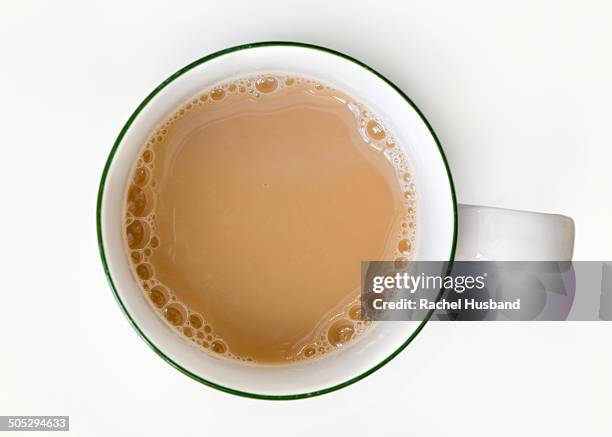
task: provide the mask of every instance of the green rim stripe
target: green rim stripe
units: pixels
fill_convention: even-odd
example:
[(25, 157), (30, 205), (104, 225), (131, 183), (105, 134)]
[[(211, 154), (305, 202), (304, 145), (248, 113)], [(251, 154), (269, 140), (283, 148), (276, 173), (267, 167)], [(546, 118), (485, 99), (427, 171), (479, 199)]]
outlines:
[[(106, 179), (115, 154), (125, 134), (141, 111), (163, 88), (188, 71), (208, 61), (226, 54), (247, 49), (269, 46), (289, 46), (305, 48), (321, 51), (346, 59), (366, 69), (384, 81), (406, 100), (417, 113), (428, 129), (435, 141), (447, 172), (453, 203), (454, 221), (452, 246), (449, 258), (448, 274), (451, 270), (456, 250), (458, 221), (457, 216), (457, 205), (454, 185), (449, 166), (441, 145), (433, 129), (418, 107), (395, 85), (379, 73), (363, 63), (345, 54), (323, 47), (304, 43), (284, 41), (269, 41), (236, 46), (219, 51), (201, 58), (184, 67), (166, 79), (142, 101), (126, 122), (115, 141), (105, 164), (102, 174), (97, 197), (96, 221), (98, 245), (104, 272), (114, 296), (121, 309), (131, 325), (141, 337), (152, 349), (157, 354), (169, 364), (184, 374), (201, 383), (218, 390), (232, 394), (250, 398), (269, 400), (294, 400), (317, 396), (337, 390), (352, 384), (368, 376), (382, 367), (404, 350), (423, 328), (434, 311), (429, 312), (427, 316), (400, 347), (378, 364), (365, 372), (342, 383), (316, 391), (296, 394), (282, 395), (270, 395), (245, 392), (226, 387), (207, 380), (182, 367), (167, 356), (150, 341), (130, 316), (117, 291), (108, 267), (103, 241), (101, 220), (101, 210)], [(442, 289), (438, 297), (442, 296)]]

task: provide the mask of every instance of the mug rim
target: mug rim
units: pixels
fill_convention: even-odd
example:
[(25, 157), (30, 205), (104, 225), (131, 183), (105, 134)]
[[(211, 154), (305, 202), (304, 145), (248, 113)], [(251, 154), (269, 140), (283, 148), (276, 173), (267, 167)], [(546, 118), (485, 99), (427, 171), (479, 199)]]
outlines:
[(318, 396), (335, 391), (348, 386), (370, 375), (388, 363), (407, 347), (420, 332), (431, 317), (433, 311), (429, 312), (416, 328), (398, 348), (379, 363), (358, 375), (350, 378), (341, 383), (315, 391), (293, 394), (274, 395), (248, 392), (239, 390), (210, 381), (194, 373), (183, 367), (167, 355), (152, 342), (140, 328), (129, 313), (120, 296), (115, 285), (109, 269), (103, 240), (102, 221), (102, 213), (103, 197), (107, 176), (116, 153), (126, 133), (138, 115), (159, 92), (175, 80), (192, 69), (211, 60), (230, 53), (254, 48), (272, 46), (297, 47), (315, 50), (345, 59), (367, 70), (389, 85), (417, 114), (427, 128), (435, 143), (442, 159), (447, 175), (452, 200), (453, 216), (452, 242), (447, 274), (451, 270), (455, 255), (457, 243), (458, 219), (458, 207), (453, 179), (446, 156), (439, 140), (430, 124), (416, 104), (397, 86), (381, 74), (364, 63), (348, 55), (328, 48), (307, 43), (290, 41), (265, 41), (239, 45), (220, 50), (200, 58), (183, 67), (163, 81), (142, 101), (130, 116), (120, 131), (113, 145), (103, 168), (98, 190), (96, 206), (96, 226), (98, 247), (104, 272), (114, 297), (123, 313), (134, 330), (157, 355), (177, 370), (198, 382), (220, 391), (248, 398), (268, 400), (294, 400)]

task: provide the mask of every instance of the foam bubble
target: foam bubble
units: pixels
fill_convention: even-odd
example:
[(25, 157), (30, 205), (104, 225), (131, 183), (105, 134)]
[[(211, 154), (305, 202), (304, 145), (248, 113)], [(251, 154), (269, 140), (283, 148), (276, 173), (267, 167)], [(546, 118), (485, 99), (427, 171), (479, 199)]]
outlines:
[(149, 296), (154, 305), (158, 308), (164, 307), (168, 301), (168, 290), (161, 286), (157, 286), (152, 288), (149, 292)]
[(202, 317), (200, 315), (196, 314), (191, 314), (189, 317), (189, 324), (195, 328), (195, 329), (199, 329), (202, 327), (203, 321)]
[(222, 100), (225, 96), (225, 91), (221, 88), (215, 88), (217, 89), (213, 89), (210, 93), (211, 98), (216, 101)]
[(126, 228), (126, 233), (127, 243), (130, 249), (142, 249), (148, 242), (150, 230), (149, 225), (145, 221), (136, 219), (132, 221)]
[(258, 78), (255, 82), (255, 86), (257, 90), (263, 93), (270, 93), (274, 91), (278, 88), (278, 82), (276, 78), (272, 76), (265, 76), (267, 77)]
[(216, 353), (221, 354), (225, 353), (227, 349), (227, 347), (223, 341), (219, 340), (214, 340), (210, 345), (210, 350)]
[(144, 151), (142, 155), (143, 162), (147, 163), (151, 163), (153, 161), (154, 157), (154, 152), (151, 152), (153, 151), (147, 149), (147, 150)]
[(397, 257), (394, 261), (394, 267), (399, 270), (401, 270), (405, 269), (408, 265), (408, 261), (409, 261), (407, 257), (401, 256), (402, 257)]
[(149, 170), (145, 167), (138, 167), (135, 172), (133, 178), (133, 183), (138, 187), (142, 187), (146, 186), (150, 178), (150, 174)]
[(350, 341), (356, 331), (353, 324), (350, 320), (342, 319), (333, 323), (330, 327), (328, 331), (328, 340), (330, 344), (337, 347), (341, 347)]
[(182, 304), (176, 303), (172, 303), (165, 308), (163, 312), (164, 316), (172, 325), (177, 326), (181, 325), (184, 323), (186, 316), (186, 311)]
[(314, 356), (316, 353), (316, 348), (312, 346), (306, 346), (308, 347), (304, 348), (303, 355), (308, 358)]
[(362, 316), (362, 310), (361, 305), (353, 305), (349, 310), (349, 317), (353, 320), (361, 320)]
[(398, 248), (401, 254), (406, 254), (410, 253), (412, 245), (409, 239), (402, 239), (398, 244)]
[(136, 268), (136, 272), (139, 278), (143, 280), (147, 280), (152, 278), (153, 276), (153, 268), (150, 264), (146, 263), (142, 263), (144, 264), (139, 264)]
[(147, 188), (141, 188), (135, 185), (131, 185), (128, 191), (127, 198), (127, 209), (134, 217), (145, 217), (151, 212), (153, 205), (152, 192)]

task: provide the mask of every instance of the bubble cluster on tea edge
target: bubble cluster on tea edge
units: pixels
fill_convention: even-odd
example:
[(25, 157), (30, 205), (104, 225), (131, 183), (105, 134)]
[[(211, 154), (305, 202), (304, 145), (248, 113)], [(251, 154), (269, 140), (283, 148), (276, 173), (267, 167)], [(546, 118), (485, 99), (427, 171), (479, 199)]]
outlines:
[[(153, 177), (155, 161), (154, 147), (161, 147), (169, 131), (178, 119), (196, 108), (221, 102), (233, 96), (249, 96), (257, 99), (273, 95), (281, 89), (288, 89), (300, 85), (308, 87), (309, 92), (341, 95), (345, 100), (346, 106), (355, 116), (356, 127), (365, 144), (378, 153), (382, 153), (394, 168), (403, 194), (404, 213), (401, 218), (401, 225), (396, 240), (394, 253), (396, 266), (405, 266), (414, 251), (415, 225), (415, 187), (407, 160), (397, 141), (385, 124), (363, 105), (331, 87), (315, 80), (293, 75), (260, 74), (218, 84), (197, 95), (182, 105), (151, 134), (135, 162), (126, 192), (126, 219), (124, 227), (125, 242), (129, 250), (129, 260), (134, 273), (151, 305), (170, 326), (174, 327), (181, 336), (209, 353), (245, 362), (257, 362), (251, 358), (234, 355), (226, 341), (214, 331), (214, 327), (206, 321), (205, 315), (196, 313), (177, 299), (176, 295), (156, 278), (153, 265), (148, 262), (153, 252), (163, 244), (155, 233), (154, 204), (156, 185)], [(300, 347), (298, 353), (289, 357), (290, 362), (320, 357), (331, 351), (340, 349), (357, 340), (368, 330), (370, 323), (362, 320), (361, 303), (357, 298), (345, 307), (341, 316), (331, 318), (312, 336), (312, 340)]]

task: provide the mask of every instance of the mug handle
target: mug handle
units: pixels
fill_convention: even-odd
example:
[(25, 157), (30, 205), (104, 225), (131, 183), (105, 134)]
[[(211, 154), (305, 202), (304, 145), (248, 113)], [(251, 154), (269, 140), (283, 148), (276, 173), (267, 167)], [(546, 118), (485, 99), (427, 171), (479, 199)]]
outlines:
[(481, 260), (508, 261), (571, 261), (574, 247), (574, 221), (569, 217), (561, 215), (531, 212), (472, 205), (458, 205), (458, 232), (457, 247), (455, 257), (456, 261), (477, 261)]

